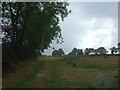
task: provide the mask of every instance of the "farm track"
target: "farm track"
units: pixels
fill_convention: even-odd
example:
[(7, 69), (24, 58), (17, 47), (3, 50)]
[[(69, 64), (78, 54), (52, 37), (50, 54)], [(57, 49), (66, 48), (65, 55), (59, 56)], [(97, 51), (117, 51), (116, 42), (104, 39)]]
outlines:
[[(117, 60), (115, 60), (119, 57), (105, 58), (100, 58), (102, 57), (95, 58), (97, 57), (91, 58), (83, 57), (79, 58), (63, 57), (41, 57), (43, 58), (39, 58), (35, 61), (28, 62), (25, 64), (24, 62), (24, 64), (26, 67), (17, 68), (17, 70), (15, 73), (11, 74), (4, 78), (3, 79), (3, 87), (6, 88), (92, 88), (99, 88), (101, 87), (106, 88), (117, 87), (118, 82), (116, 81), (118, 80), (117, 73), (118, 75), (117, 66)], [(106, 68), (106, 67), (110, 69), (103, 70)], [(96, 65), (100, 66), (101, 67), (96, 67)], [(100, 63), (100, 60), (102, 60), (102, 63)], [(117, 68), (113, 70), (112, 68)], [(90, 62), (91, 60), (91, 64)], [(98, 61), (95, 61), (96, 60)]]

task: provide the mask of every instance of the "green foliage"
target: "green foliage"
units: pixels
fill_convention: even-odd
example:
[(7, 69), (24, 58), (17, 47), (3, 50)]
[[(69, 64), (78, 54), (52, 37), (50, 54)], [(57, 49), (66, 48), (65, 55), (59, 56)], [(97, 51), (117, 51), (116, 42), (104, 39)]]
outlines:
[(93, 53), (95, 55), (99, 54), (102, 55), (107, 53), (108, 51), (103, 47), (99, 47), (98, 49), (90, 48), (86, 48), (84, 51), (85, 56), (86, 55), (90, 55), (90, 53)]
[(77, 51), (77, 55), (83, 55), (83, 50), (82, 49), (78, 49)]
[(93, 48), (86, 48), (84, 51), (84, 52), (85, 55), (89, 55), (91, 53), (95, 53), (95, 49)]
[[(35, 65), (32, 65), (29, 74), (24, 77), (26, 78), (23, 78), (14, 83), (14, 84), (7, 87), (2, 87), (5, 88), (35, 88), (37, 83), (37, 87), (47, 88), (103, 88), (109, 88), (113, 87), (117, 88), (118, 84), (117, 79), (114, 79), (114, 76), (113, 71), (115, 71), (115, 72), (119, 70), (119, 68), (113, 68), (102, 66), (97, 66), (94, 64), (92, 65), (88, 63), (84, 64), (84, 63), (79, 62), (80, 59), (74, 57), (70, 57), (66, 56), (68, 57), (61, 58), (61, 60), (53, 59), (55, 60), (50, 60), (45, 57), (43, 57), (47, 59), (37, 62)], [(89, 56), (82, 56), (81, 60), (83, 57), (87, 57), (88, 61), (90, 57), (93, 58), (93, 57)], [(85, 79), (89, 76), (91, 77), (91, 74), (93, 77), (91, 79)], [(63, 75), (64, 73), (65, 77), (66, 78), (61, 78), (61, 73)], [(44, 78), (46, 77), (46, 73), (51, 77), (49, 78)], [(85, 78), (84, 79), (78, 78), (82, 76), (83, 74)], [(80, 70), (86, 71), (82, 73), (84, 74), (79, 73)], [(91, 73), (88, 76), (88, 69), (89, 69)], [(64, 72), (67, 71), (69, 72), (70, 76), (68, 74)], [(42, 79), (44, 83), (40, 84), (41, 80)], [(74, 77), (77, 75), (82, 75), (78, 77)], [(68, 76), (71, 78), (67, 79), (66, 79)], [(75, 79), (77, 79), (73, 82), (71, 81)], [(95, 58), (99, 58), (97, 57), (95, 57)], [(62, 68), (64, 67), (65, 69)], [(48, 71), (47, 73), (46, 70)], [(76, 71), (78, 72), (73, 72)], [(109, 73), (111, 72), (112, 74)], [(73, 74), (73, 77), (71, 77), (72, 76)], [(95, 76), (96, 74), (96, 77), (94, 77)], [(80, 81), (77, 80), (79, 79)], [(49, 68), (48, 66), (49, 64)], [(42, 71), (40, 70), (44, 70)], [(76, 66), (73, 66), (74, 65)], [(76, 69), (73, 69), (74, 68)], [(45, 73), (44, 71), (45, 70)], [(117, 73), (116, 74), (117, 76)], [(36, 81), (37, 79), (37, 82)]]
[(115, 47), (110, 48), (111, 52), (112, 55), (117, 52), (118, 49), (114, 46)]
[(85, 56), (86, 55), (90, 55), (88, 54), (90, 53), (88, 48), (87, 47), (84, 51)]
[(60, 16), (63, 21), (64, 19), (70, 12), (67, 8), (68, 5), (70, 5), (66, 2), (33, 2), (35, 3), (29, 2), (19, 2), (21, 3), (15, 2), (3, 2), (2, 5), (3, 6), (2, 11), (2, 26), (4, 35), (3, 42), (4, 43), (8, 44), (9, 42), (10, 47), (13, 48), (14, 51), (16, 56), (21, 57), (33, 56), (37, 54), (41, 55), (40, 54), (45, 50), (43, 49), (47, 49), (52, 41), (52, 40), (56, 39), (58, 44), (63, 42), (63, 39), (61, 33), (61, 29), (59, 25), (60, 18)]
[(110, 47), (111, 53), (113, 55), (118, 52), (120, 55), (120, 43), (118, 43), (117, 45), (117, 49), (114, 45), (111, 49)]
[(81, 49), (73, 48), (73, 50), (69, 53), (67, 54), (70, 55), (83, 55), (83, 50)]
[(38, 63), (31, 71), (25, 78), (26, 79), (21, 80), (17, 83), (14, 85), (6, 87), (9, 88), (32, 88), (32, 83), (31, 85), (32, 81), (34, 81), (36, 73), (37, 74), (41, 69), (42, 71), (42, 69), (44, 65), (45, 61), (39, 61)]
[(102, 55), (107, 53), (108, 51), (103, 47), (99, 47), (97, 50), (98, 53)]
[(53, 56), (61, 56), (65, 55), (65, 54), (63, 50), (63, 49), (60, 48), (59, 50), (54, 50), (52, 53)]

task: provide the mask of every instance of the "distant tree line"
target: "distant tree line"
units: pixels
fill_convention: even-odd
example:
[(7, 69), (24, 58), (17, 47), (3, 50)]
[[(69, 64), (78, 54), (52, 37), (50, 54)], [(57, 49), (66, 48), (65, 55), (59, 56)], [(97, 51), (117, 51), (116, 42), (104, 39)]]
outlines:
[(84, 50), (84, 54), (87, 55), (92, 55), (90, 54), (97, 55), (103, 55), (107, 53), (108, 52), (104, 47), (100, 47), (96, 49), (92, 48), (87, 48)]
[(81, 49), (73, 48), (73, 50), (69, 53), (67, 54), (70, 55), (83, 55), (83, 50)]
[[(103, 47), (100, 47), (96, 49), (92, 48), (86, 48), (83, 52), (83, 49), (81, 49), (73, 48), (71, 52), (66, 55), (103, 55), (107, 54), (108, 51)], [(111, 50), (111, 55), (115, 55), (118, 51), (118, 54), (120, 54), (120, 43), (117, 44), (118, 47), (115, 47), (115, 46), (109, 49)], [(61, 56), (65, 55), (65, 54), (63, 50), (64, 49), (60, 49), (58, 50), (54, 50), (52, 53), (53, 56)]]

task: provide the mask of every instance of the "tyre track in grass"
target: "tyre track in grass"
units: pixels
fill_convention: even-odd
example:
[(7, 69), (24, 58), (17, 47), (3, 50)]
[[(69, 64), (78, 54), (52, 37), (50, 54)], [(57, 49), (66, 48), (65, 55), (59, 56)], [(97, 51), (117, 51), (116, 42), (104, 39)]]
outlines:
[(62, 63), (57, 60), (52, 60), (51, 62), (50, 60), (51, 67), (50, 71), (51, 69), (51, 73), (52, 79), (47, 82), (46, 83), (44, 87), (45, 88), (61, 88), (66, 86), (66, 83), (59, 78), (59, 72), (58, 74), (59, 70), (58, 70), (61, 66), (60, 67), (61, 64)]
[(57, 61), (53, 61), (49, 62), (51, 63), (51, 69), (52, 79), (46, 83), (47, 84), (43, 87), (46, 88), (77, 88), (84, 87), (82, 86), (78, 83), (70, 82), (66, 80), (61, 78), (62, 69), (66, 69), (61, 67), (65, 67), (65, 65), (60, 61), (55, 60)]
[(58, 74), (57, 76), (58, 73), (56, 69), (58, 68), (58, 63), (54, 60), (53, 60), (49, 61), (49, 62), (51, 66), (50, 70), (51, 74), (51, 80), (49, 80), (49, 81), (45, 83), (44, 88), (56, 88), (58, 86), (56, 85), (58, 78)]
[(2, 87), (5, 88), (9, 88), (10, 87), (15, 86), (15, 84), (22, 80), (23, 80), (27, 77), (28, 77), (31, 72), (32, 72), (34, 66), (35, 67), (39, 62), (39, 61), (35, 59), (33, 60), (24, 61), (20, 62), (16, 67), (15, 65), (16, 70), (14, 72), (8, 73), (4, 73), (5, 77), (2, 77)]
[(33, 87), (38, 88), (43, 88), (46, 83), (52, 79), (51, 70), (51, 65), (50, 61), (44, 61), (45, 63), (43, 69), (36, 74), (35, 79), (32, 83)]
[(14, 85), (12, 86), (7, 87), (9, 88), (33, 88), (32, 84), (33, 80), (34, 82), (35, 76), (39, 71), (41, 71), (44, 65), (44, 61), (42, 61), (44, 60), (40, 61), (33, 67), (32, 68), (31, 73), (30, 73), (22, 80), (21, 80)]
[(34, 81), (32, 83), (33, 87), (38, 88), (54, 88), (58, 87), (59, 83), (58, 75), (58, 71), (57, 68), (58, 68), (60, 63), (56, 60), (52, 59), (54, 60), (50, 59), (52, 60), (47, 59), (43, 59), (46, 60), (44, 62), (44, 66), (42, 70), (36, 74)]
[[(112, 70), (103, 70), (97, 68), (99, 67), (94, 67), (94, 68), (90, 66), (89, 67), (85, 65), (84, 66), (78, 65), (73, 67), (73, 64), (74, 62), (69, 61), (69, 64), (67, 59), (67, 61), (63, 59), (54, 57), (56, 58), (43, 58), (46, 60), (41, 60), (36, 62), (38, 63), (33, 66), (31, 66), (31, 71), (28, 72), (31, 72), (21, 80), (20, 80), (15, 84), (9, 87), (14, 88), (88, 88), (101, 87), (100, 83), (101, 84), (103, 80), (106, 80), (111, 79), (111, 77), (106, 79), (104, 79), (98, 83), (96, 85), (96, 82), (92, 83), (93, 82), (87, 83), (88, 79), (90, 81), (98, 81), (100, 77), (101, 78), (105, 77), (112, 72), (110, 71)], [(100, 74), (104, 74), (105, 71), (106, 73), (106, 74), (95, 78), (93, 77), (96, 76)], [(104, 87), (106, 87), (105, 83), (106, 85), (107, 83), (109, 88), (110, 87), (109, 85), (113, 83), (108, 84), (110, 83), (105, 82)], [(108, 72), (110, 73), (107, 74), (107, 72)]]

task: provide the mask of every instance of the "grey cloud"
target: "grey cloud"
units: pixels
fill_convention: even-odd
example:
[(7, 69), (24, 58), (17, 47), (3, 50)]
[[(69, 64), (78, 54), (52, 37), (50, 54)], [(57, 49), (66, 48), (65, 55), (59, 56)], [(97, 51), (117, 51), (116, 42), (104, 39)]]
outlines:
[(71, 3), (75, 5), (72, 6), (79, 8), (80, 11), (81, 9), (83, 13), (84, 11), (84, 15), (90, 17), (103, 17), (101, 18), (106, 17), (111, 17), (116, 18), (117, 17), (118, 7), (118, 3), (116, 2), (83, 2), (79, 3), (73, 2), (75, 3)]
[[(97, 3), (91, 2), (84, 3), (80, 2), (71, 2), (69, 8), (70, 9), (72, 10), (72, 13), (68, 15), (68, 17), (63, 21), (65, 22), (60, 22), (60, 23), (62, 30), (62, 35), (64, 39), (64, 43), (60, 45), (57, 45), (53, 40), (53, 44), (52, 42), (51, 46), (57, 48), (55, 49), (62, 48), (63, 48), (65, 52), (65, 53), (69, 53), (74, 47), (82, 48), (84, 49), (88, 47), (91, 47), (96, 48), (103, 45), (104, 47), (105, 45), (108, 50), (111, 47), (116, 45), (117, 43), (117, 24), (118, 16), (117, 18), (118, 12), (117, 13), (118, 8), (118, 4), (113, 2), (109, 3), (110, 2), (104, 3), (106, 2), (95, 2)], [(44, 54), (51, 54), (53, 50), (51, 49), (47, 49), (49, 50), (45, 50)], [(108, 25), (108, 26), (103, 24), (107, 23)]]

